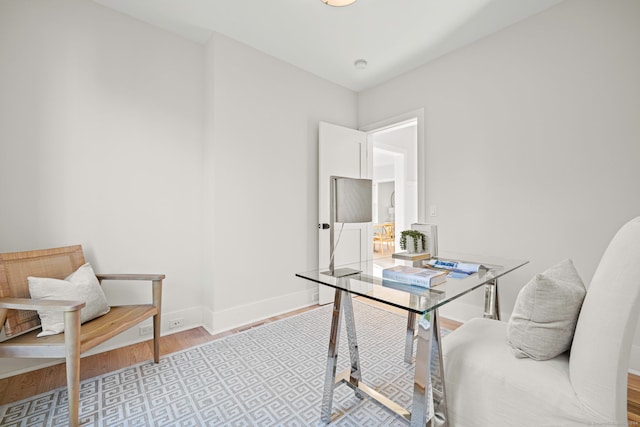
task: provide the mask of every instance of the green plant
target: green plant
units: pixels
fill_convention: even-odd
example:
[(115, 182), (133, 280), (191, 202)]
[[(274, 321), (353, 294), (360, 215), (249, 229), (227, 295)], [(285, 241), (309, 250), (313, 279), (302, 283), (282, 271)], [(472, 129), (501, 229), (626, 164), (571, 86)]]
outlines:
[(412, 237), (413, 241), (414, 249), (417, 253), (418, 249), (418, 241), (420, 240), (422, 244), (422, 248), (426, 248), (426, 236), (421, 232), (417, 230), (405, 230), (401, 232), (400, 243), (400, 247), (406, 251), (407, 236)]

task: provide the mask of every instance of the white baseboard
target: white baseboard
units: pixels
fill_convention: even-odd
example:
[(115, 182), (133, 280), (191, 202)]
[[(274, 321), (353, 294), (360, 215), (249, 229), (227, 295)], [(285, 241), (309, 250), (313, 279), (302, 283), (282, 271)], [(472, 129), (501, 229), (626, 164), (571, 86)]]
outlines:
[(11, 358), (2, 358), (2, 366), (0, 369), (0, 379), (2, 379), (44, 368), (64, 362), (64, 359), (33, 359)]
[(213, 311), (205, 309), (203, 315), (203, 326), (209, 333), (214, 334), (226, 331), (282, 314), (301, 308), (317, 304), (317, 295), (314, 299), (315, 290), (305, 290), (301, 291), (234, 307), (218, 311)]

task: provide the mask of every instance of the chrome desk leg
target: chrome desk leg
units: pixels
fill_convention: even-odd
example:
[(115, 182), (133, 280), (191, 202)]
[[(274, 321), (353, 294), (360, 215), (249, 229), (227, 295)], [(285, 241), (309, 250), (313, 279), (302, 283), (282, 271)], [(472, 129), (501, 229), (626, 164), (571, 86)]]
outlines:
[(485, 285), (485, 298), (484, 317), (493, 319), (500, 320), (499, 298), (498, 291), (498, 279), (494, 279)]
[(344, 311), (345, 319), (345, 324), (347, 332), (351, 365), (349, 382), (353, 387), (355, 391), (355, 395), (359, 398), (363, 398), (363, 397), (358, 388), (361, 380), (361, 375), (359, 354), (353, 310), (352, 299), (349, 294), (344, 294), (342, 302), (342, 310)]
[[(404, 361), (407, 363), (412, 363), (413, 357), (414, 340), (416, 339), (416, 329), (417, 315), (409, 311), (407, 321), (407, 327), (405, 343), (405, 352)], [(422, 298), (415, 295), (410, 295), (410, 299), (411, 303), (419, 304), (419, 299)]]
[(440, 330), (440, 322), (438, 309), (434, 309), (432, 319), (432, 325), (433, 329), (432, 334), (436, 351), (430, 365), (432, 386), (434, 410), (433, 425), (440, 427), (445, 427), (449, 425), (448, 420), (448, 416), (446, 400), (444, 372), (441, 335)]
[[(358, 398), (363, 398), (360, 388), (361, 375), (360, 364), (352, 302), (350, 295), (346, 292), (336, 289), (335, 293), (326, 368), (324, 389), (321, 410), (321, 421), (325, 423), (330, 423), (334, 390), (336, 386), (336, 373), (339, 344), (340, 326), (343, 311), (345, 318), (349, 347), (351, 366), (348, 381), (349, 385), (354, 388), (355, 394)], [(341, 375), (339, 383), (343, 380)]]
[(339, 340), (341, 317), (341, 311), (343, 292), (336, 288), (335, 294), (333, 308), (328, 351), (327, 360), (324, 389), (321, 410), (321, 421), (328, 424), (331, 420), (333, 396), (335, 385), (336, 372)]
[(427, 421), (431, 420), (431, 426), (448, 427), (447, 411), (442, 356), (441, 338), (439, 328), (439, 317), (438, 310), (436, 309), (418, 320), (418, 327), (413, 399), (411, 415), (411, 427), (422, 427), (427, 425)]
[(413, 355), (413, 349), (414, 345), (417, 315), (409, 310), (407, 320), (407, 328), (406, 333), (405, 344), (404, 361), (407, 363), (412, 363)]

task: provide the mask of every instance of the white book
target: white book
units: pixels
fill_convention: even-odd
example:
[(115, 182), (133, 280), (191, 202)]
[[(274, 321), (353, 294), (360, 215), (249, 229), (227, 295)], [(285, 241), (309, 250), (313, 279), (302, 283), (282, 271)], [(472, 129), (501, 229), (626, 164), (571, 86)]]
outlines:
[(400, 265), (382, 270), (383, 279), (393, 280), (397, 282), (428, 288), (442, 283), (446, 280), (447, 272), (440, 271), (424, 268), (404, 266)]

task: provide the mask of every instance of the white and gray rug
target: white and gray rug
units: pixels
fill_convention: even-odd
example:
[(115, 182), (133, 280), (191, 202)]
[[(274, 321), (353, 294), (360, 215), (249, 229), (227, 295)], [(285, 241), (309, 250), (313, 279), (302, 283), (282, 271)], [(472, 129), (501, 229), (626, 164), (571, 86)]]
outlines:
[[(332, 307), (329, 305), (163, 357), (158, 365), (147, 362), (83, 381), (81, 385), (80, 417), (83, 426), (127, 427), (214, 426), (321, 426), (319, 420)], [(413, 381), (413, 365), (406, 364), (403, 359), (406, 318), (354, 300), (354, 307), (363, 378), (366, 383), (406, 408), (410, 406)], [(0, 426), (22, 427), (67, 426), (67, 395), (65, 387), (0, 407)], [(406, 426), (405, 422), (369, 399), (359, 400), (345, 384), (335, 390), (333, 413), (342, 415), (330, 424), (336, 426)], [(346, 331), (341, 332), (338, 373), (349, 366)]]

